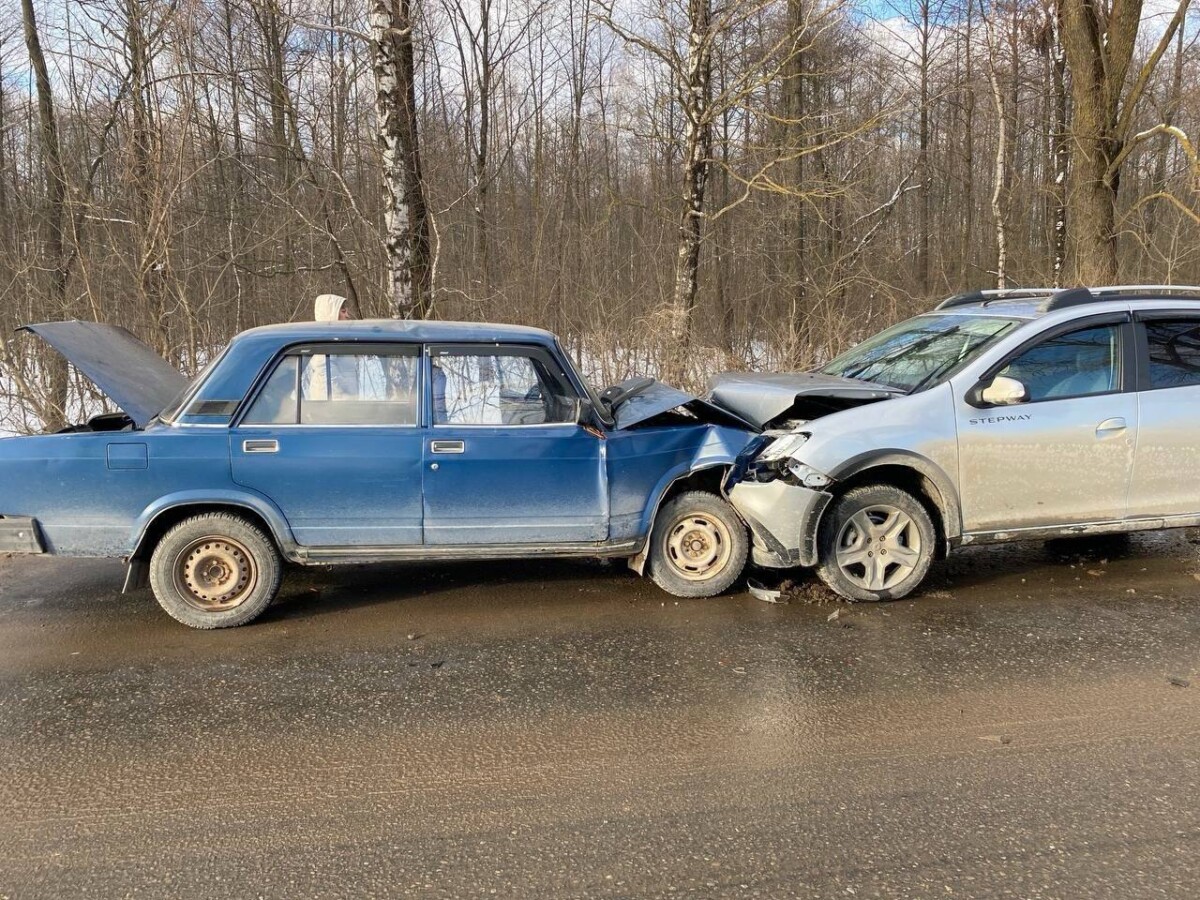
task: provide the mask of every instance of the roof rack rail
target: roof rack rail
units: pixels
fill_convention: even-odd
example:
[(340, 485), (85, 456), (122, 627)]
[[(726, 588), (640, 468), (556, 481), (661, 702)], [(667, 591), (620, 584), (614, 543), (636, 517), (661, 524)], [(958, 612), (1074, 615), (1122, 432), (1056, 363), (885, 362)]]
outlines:
[(1117, 299), (1116, 295), (1129, 300), (1161, 298), (1164, 294), (1183, 295), (1191, 299), (1200, 300), (1200, 287), (1185, 285), (1110, 285), (1089, 288), (1079, 287), (1059, 291), (1045, 301), (1041, 308), (1045, 312), (1106, 300)]
[(1107, 285), (1094, 287), (1075, 287), (1067, 288), (1041, 287), (979, 290), (953, 296), (936, 305), (935, 310), (945, 310), (963, 306), (979, 304), (985, 305), (993, 300), (1046, 297), (1042, 308), (1044, 312), (1113, 298), (1108, 295), (1122, 295), (1132, 299), (1138, 299), (1137, 295), (1144, 294), (1158, 298), (1165, 294), (1184, 295), (1200, 301), (1200, 286), (1186, 285)]
[(1136, 284), (1134, 285), (1114, 285), (1091, 287), (1087, 289), (1094, 294), (1111, 293), (1131, 293), (1144, 292), (1158, 294), (1166, 292), (1177, 293), (1200, 294), (1200, 286), (1190, 285), (1164, 285)]
[(967, 305), (984, 304), (992, 300), (1007, 298), (1027, 297), (1049, 295), (1061, 289), (1055, 288), (1035, 287), (1028, 288), (992, 289), (972, 291), (953, 296), (936, 305), (935, 310), (943, 310)]

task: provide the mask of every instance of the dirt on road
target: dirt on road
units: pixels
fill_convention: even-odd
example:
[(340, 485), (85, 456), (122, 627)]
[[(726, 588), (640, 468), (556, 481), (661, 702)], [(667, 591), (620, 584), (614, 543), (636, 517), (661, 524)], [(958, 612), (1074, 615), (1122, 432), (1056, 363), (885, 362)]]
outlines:
[(252, 627), (219, 632), (190, 632), (161, 613), (148, 594), (119, 595), (121, 566), (111, 561), (0, 559), (0, 897), (473, 897), (1194, 897), (1200, 868), (1200, 548), (1175, 533), (1082, 547), (1025, 545), (965, 552), (940, 566), (920, 598), (882, 605), (843, 605), (806, 577), (787, 587), (786, 604), (766, 604), (741, 591), (712, 601), (676, 601), (614, 563), (507, 563), (292, 571), (279, 601)]

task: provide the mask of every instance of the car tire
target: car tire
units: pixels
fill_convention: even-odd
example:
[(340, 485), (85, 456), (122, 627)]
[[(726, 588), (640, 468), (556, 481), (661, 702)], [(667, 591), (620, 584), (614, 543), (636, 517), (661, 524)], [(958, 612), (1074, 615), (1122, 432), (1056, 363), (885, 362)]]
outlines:
[(282, 574), (282, 561), (272, 539), (258, 527), (240, 516), (227, 513), (207, 513), (186, 519), (171, 528), (156, 545), (150, 561), (150, 580), (154, 595), (164, 610), (179, 622), (197, 629), (214, 629), (244, 625), (258, 617), (271, 603), (278, 591)]
[(648, 560), (648, 574), (658, 586), (676, 597), (698, 598), (715, 596), (727, 590), (740, 576), (745, 566), (749, 548), (748, 530), (730, 504), (718, 495), (703, 491), (689, 491), (672, 498), (659, 510), (651, 533)]
[(904, 490), (885, 484), (871, 484), (852, 489), (835, 501), (822, 519), (818, 536), (819, 546), (817, 574), (826, 585), (843, 597), (857, 601), (883, 601), (903, 598), (917, 588), (925, 578), (937, 553), (937, 533), (928, 511), (920, 500)]

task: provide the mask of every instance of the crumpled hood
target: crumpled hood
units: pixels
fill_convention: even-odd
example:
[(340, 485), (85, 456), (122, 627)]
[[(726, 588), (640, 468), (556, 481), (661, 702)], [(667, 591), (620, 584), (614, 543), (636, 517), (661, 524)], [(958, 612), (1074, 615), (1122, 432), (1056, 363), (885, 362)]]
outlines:
[(725, 373), (712, 378), (706, 400), (738, 416), (760, 429), (767, 429), (781, 420), (792, 418), (811, 419), (833, 412), (903, 394), (902, 390), (879, 384), (823, 374), (797, 373)]
[(166, 407), (185, 389), (188, 379), (124, 327), (93, 322), (67, 321), (24, 326), (20, 329), (37, 335), (48, 343), (89, 379), (141, 428)]
[(661, 414), (680, 408), (686, 408), (699, 418), (712, 423), (750, 430), (756, 430), (751, 424), (736, 414), (686, 392), (660, 382), (656, 381), (648, 387), (621, 403), (615, 411), (615, 424), (617, 429), (626, 429)]

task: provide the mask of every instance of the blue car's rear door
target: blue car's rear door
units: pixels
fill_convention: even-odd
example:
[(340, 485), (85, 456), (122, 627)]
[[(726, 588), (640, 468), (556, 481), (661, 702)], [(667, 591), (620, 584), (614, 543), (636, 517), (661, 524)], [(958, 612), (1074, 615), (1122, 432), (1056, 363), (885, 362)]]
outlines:
[(231, 463), (235, 481), (269, 496), (283, 512), (299, 545), (311, 547), (394, 547), (422, 543), (422, 473), (423, 433), (420, 405), (420, 345), (392, 344), (364, 345), (340, 344), (297, 348), (281, 358), (245, 414), (231, 432)]
[(489, 344), (431, 346), (428, 355), (430, 426), (424, 444), (424, 532), (426, 545), (558, 544), (603, 541), (607, 536), (607, 489), (602, 438), (576, 422), (578, 398), (554, 357), (545, 348)]

